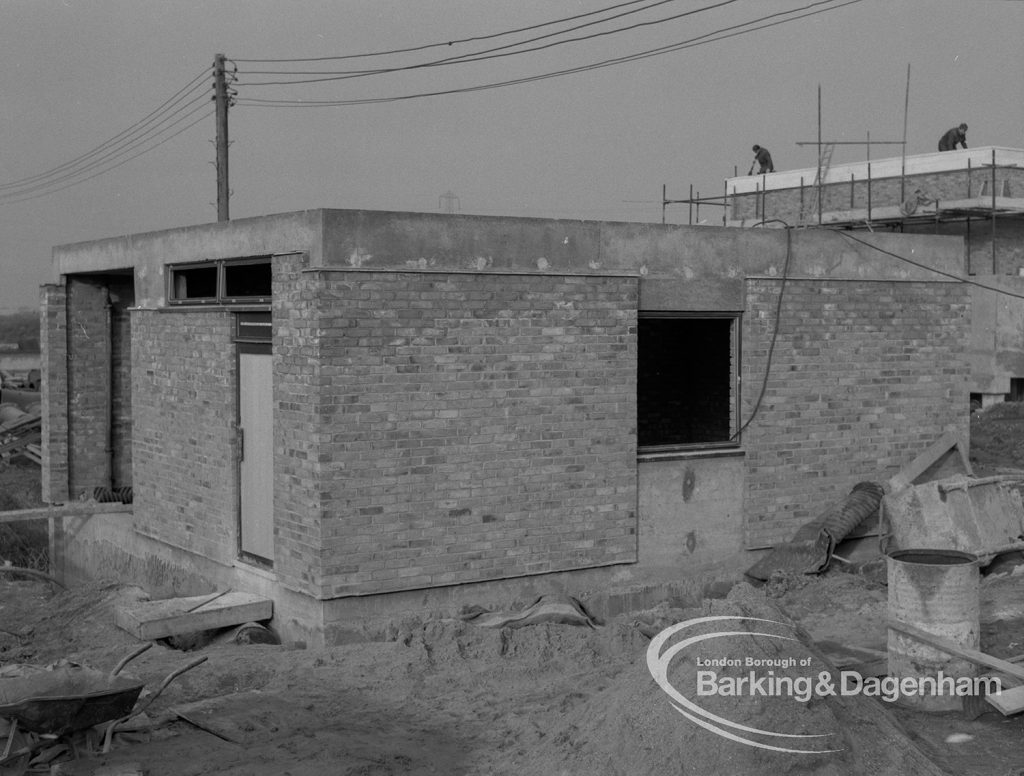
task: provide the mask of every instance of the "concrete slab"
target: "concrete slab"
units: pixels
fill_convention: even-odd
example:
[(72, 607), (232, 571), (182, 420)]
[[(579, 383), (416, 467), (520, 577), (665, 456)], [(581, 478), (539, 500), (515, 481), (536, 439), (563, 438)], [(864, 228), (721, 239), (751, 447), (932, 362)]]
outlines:
[(241, 592), (228, 592), (215, 598), (209, 595), (140, 602), (117, 607), (115, 611), (115, 621), (118, 627), (143, 640), (150, 640), (268, 620), (273, 616), (273, 601), (252, 594)]

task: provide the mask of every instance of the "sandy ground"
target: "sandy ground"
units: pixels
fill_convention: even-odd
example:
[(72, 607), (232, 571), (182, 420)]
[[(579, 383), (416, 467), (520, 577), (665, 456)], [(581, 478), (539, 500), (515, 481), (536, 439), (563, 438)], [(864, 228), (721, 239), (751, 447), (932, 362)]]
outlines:
[[(784, 714), (822, 713), (849, 725), (881, 725), (879, 734), (847, 739), (860, 750), (857, 761), (762, 754), (755, 769), (746, 746), (708, 734), (672, 711), (646, 669), (649, 635), (670, 622), (710, 612), (721, 602), (708, 602), (703, 612), (672, 610), (668, 602), (652, 611), (630, 613), (592, 628), (551, 623), (512, 629), (484, 629), (453, 617), (395, 624), (393, 640), (318, 650), (268, 645), (225, 645), (184, 652), (157, 645), (130, 663), (125, 672), (142, 679), (151, 693), (168, 674), (202, 655), (208, 660), (175, 679), (147, 712), (151, 728), (115, 736), (109, 753), (82, 758), (53, 772), (80, 774), (131, 772), (130, 763), (152, 776), (227, 774), (254, 776), (457, 774), (564, 776), (571, 774), (745, 773), (940, 773), (997, 776), (1024, 775), (1024, 715), (914, 712), (875, 700), (844, 710), (810, 704)], [(62, 658), (107, 671), (139, 644), (114, 624), (114, 607), (144, 595), (139, 589), (111, 580), (64, 592), (42, 582), (0, 576), (0, 666), (52, 663)], [(859, 572), (835, 568), (818, 577), (778, 577), (760, 590), (743, 591), (796, 621), (816, 644), (885, 651), (886, 587), (870, 563)], [(1012, 558), (982, 582), (982, 650), (1004, 658), (1024, 654), (1024, 570)], [(1016, 405), (971, 437), (978, 475), (1018, 466), (1024, 449), (1015, 430), (1024, 417)], [(864, 766), (891, 749), (895, 740), (916, 765)], [(176, 717), (174, 709), (185, 711), (202, 728)], [(19, 772), (0, 766), (0, 776)]]
[[(325, 774), (521, 774), (646, 773), (641, 763), (654, 755), (627, 735), (601, 732), (620, 752), (635, 747), (638, 770), (595, 770), (591, 752), (573, 747), (587, 726), (602, 732), (603, 717), (640, 693), (653, 701), (660, 693), (646, 673), (644, 622), (669, 621), (695, 613), (663, 609), (626, 615), (596, 628), (549, 624), (506, 630), (483, 629), (456, 619), (434, 619), (403, 629), (393, 641), (314, 650), (264, 645), (212, 646), (186, 653), (158, 645), (131, 662), (125, 671), (155, 690), (167, 675), (201, 655), (209, 659), (174, 680), (148, 711), (153, 730), (115, 736), (110, 753), (78, 763), (93, 768), (134, 763), (151, 775), (246, 774), (253, 776)], [(106, 671), (138, 645), (132, 636), (114, 627), (113, 607), (138, 597), (140, 590), (111, 582), (57, 593), (41, 581), (1, 581), (0, 592), (0, 662), (44, 664), (64, 658)], [(920, 714), (870, 700), (894, 714), (907, 740), (951, 774), (1004, 776), (1024, 767), (1024, 715), (1006, 718), (993, 711), (972, 719), (959, 712)], [(766, 599), (797, 619), (815, 640), (876, 649), (884, 642), (885, 591), (876, 582), (838, 570), (819, 577), (774, 581)], [(987, 620), (982, 648), (1004, 657), (1024, 652), (1024, 612), (1017, 619)], [(987, 611), (1005, 613), (1021, 606), (1022, 574), (986, 578), (983, 597)], [(208, 702), (192, 716), (213, 733), (168, 715), (204, 699)], [(705, 773), (716, 764), (690, 749), (693, 768), (680, 773)], [(791, 772), (833, 773), (825, 767)]]

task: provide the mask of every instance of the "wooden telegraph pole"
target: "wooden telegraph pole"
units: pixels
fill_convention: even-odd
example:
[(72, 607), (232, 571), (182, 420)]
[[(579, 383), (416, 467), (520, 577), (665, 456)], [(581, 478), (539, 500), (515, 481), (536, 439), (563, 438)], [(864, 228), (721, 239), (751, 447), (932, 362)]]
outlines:
[(228, 114), (229, 100), (225, 74), (225, 55), (216, 53), (214, 61), (214, 77), (216, 133), (217, 212), (219, 221), (229, 220), (228, 135)]

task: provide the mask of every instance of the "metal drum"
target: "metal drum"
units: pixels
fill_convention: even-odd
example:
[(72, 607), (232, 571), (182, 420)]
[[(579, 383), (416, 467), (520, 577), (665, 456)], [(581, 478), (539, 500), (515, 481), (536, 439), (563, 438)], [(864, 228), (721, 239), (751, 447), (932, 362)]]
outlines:
[[(977, 650), (980, 645), (980, 626), (979, 565), (975, 555), (955, 550), (935, 549), (908, 549), (891, 552), (887, 557), (888, 592), (888, 610), (890, 619), (911, 625), (957, 645)], [(889, 676), (901, 679), (945, 676), (954, 679), (977, 676), (978, 668), (974, 663), (954, 656), (890, 629), (888, 636)], [(962, 698), (954, 694), (901, 694), (898, 703), (930, 712), (962, 709)]]

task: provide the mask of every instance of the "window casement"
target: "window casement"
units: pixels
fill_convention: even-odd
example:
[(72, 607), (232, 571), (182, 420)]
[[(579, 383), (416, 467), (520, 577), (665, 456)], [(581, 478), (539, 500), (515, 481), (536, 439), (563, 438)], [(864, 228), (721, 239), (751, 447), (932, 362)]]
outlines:
[(693, 449), (736, 447), (739, 443), (737, 438), (739, 390), (739, 336), (740, 312), (709, 313), (641, 312), (638, 318), (638, 387), (637, 420), (638, 449), (641, 454)]
[(191, 305), (214, 304), (222, 305), (241, 304), (265, 304), (271, 301), (271, 282), (272, 278), (271, 259), (268, 255), (235, 259), (213, 260), (172, 265), (168, 265), (168, 304)]

